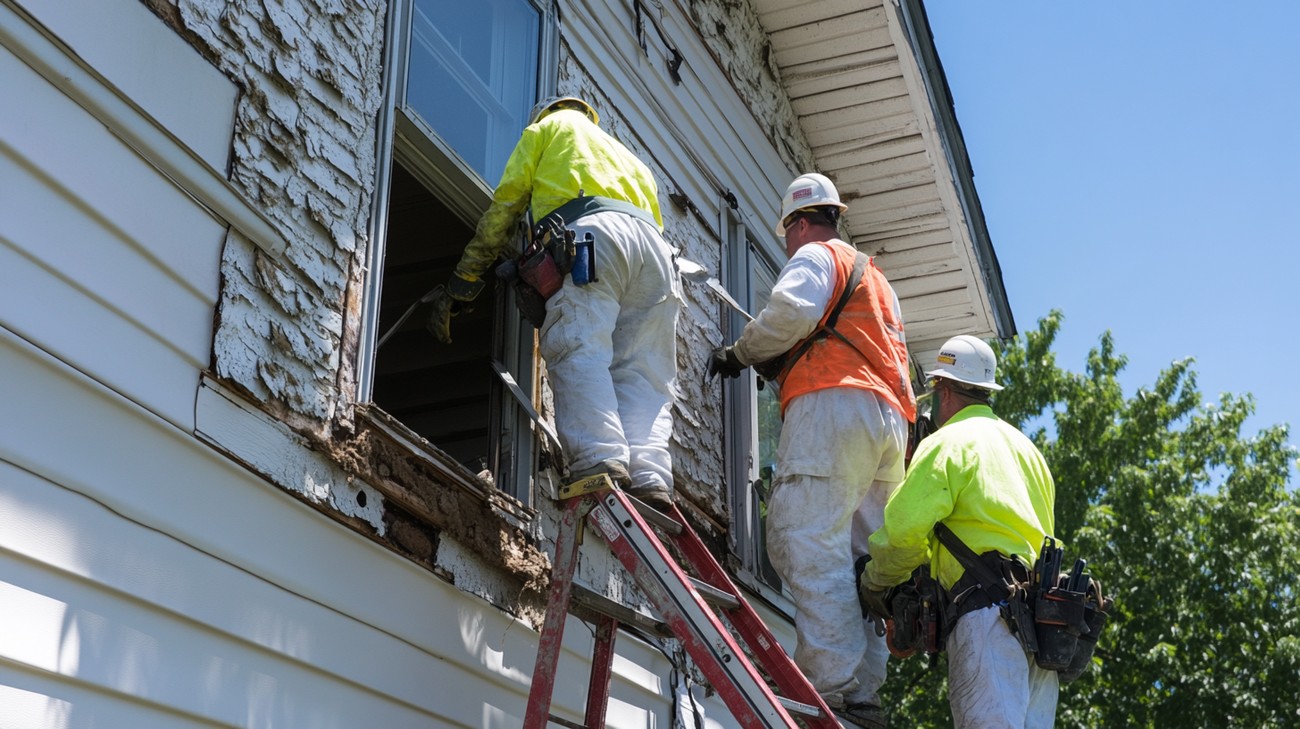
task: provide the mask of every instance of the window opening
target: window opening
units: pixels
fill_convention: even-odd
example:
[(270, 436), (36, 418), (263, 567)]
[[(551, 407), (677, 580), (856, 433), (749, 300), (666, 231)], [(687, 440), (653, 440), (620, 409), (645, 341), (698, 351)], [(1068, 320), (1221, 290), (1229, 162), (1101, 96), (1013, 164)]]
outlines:
[[(420, 309), (389, 337), (376, 356), (373, 402), (475, 473), (486, 469), (495, 471), (491, 450), (489, 405), (495, 385), (490, 364), (497, 309), (491, 280), (471, 311), (455, 316), (452, 344), (437, 343), (424, 327), (428, 309)], [(380, 304), (379, 331), (386, 332), (409, 307), (435, 283), (447, 280), (474, 231), (399, 164), (393, 167), (389, 200), (387, 246), (382, 272), (384, 284)]]
[(534, 449), (528, 416), (506, 390), (494, 367), (499, 364), (527, 394), (536, 389), (533, 330), (522, 323), (510, 294), (489, 271), (485, 289), (471, 307), (454, 318), (451, 344), (438, 343), (426, 330), (427, 304), (394, 329), (394, 325), (431, 287), (448, 279), (485, 208), (534, 102), (554, 89), (559, 30), (554, 12), (532, 0), (483, 0), (457, 4), (442, 0), (409, 0), (391, 5), (385, 108), (380, 123), (380, 184), (374, 212), (358, 389), (359, 399), (369, 401), (433, 446), (435, 461), (460, 463), (467, 475), (483, 475), (504, 491), (529, 503)]

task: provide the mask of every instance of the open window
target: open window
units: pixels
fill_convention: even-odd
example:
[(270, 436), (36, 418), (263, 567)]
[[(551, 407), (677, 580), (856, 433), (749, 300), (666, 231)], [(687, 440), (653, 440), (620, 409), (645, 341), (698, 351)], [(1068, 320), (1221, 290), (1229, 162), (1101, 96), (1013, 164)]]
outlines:
[(471, 309), (453, 318), (451, 345), (437, 342), (424, 329), (430, 307), (416, 304), (432, 287), (448, 279), (484, 210), (534, 103), (555, 87), (557, 26), (551, 7), (532, 0), (478, 0), (469, 4), (439, 0), (406, 0), (391, 5), (385, 105), (380, 121), (379, 182), (371, 232), (373, 242), (364, 313), (365, 331), (359, 365), (359, 401), (372, 403), (407, 430), (427, 441), (440, 462), (463, 479), (484, 478), (527, 504), (532, 470), (532, 440), (527, 415), (504, 382), (515, 381), (526, 398), (535, 392), (533, 330), (521, 321), (510, 294), (489, 273), (486, 287)]
[[(779, 398), (774, 384), (761, 384), (751, 367), (739, 377), (728, 381), (724, 392), (726, 412), (725, 444), (727, 480), (732, 508), (731, 548), (739, 560), (742, 570), (739, 577), (753, 589), (772, 598), (779, 596), (782, 584), (768, 558), (765, 539), (765, 503), (773, 482), (781, 425)], [(734, 211), (727, 211), (724, 270), (728, 290), (751, 314), (755, 314), (766, 305), (781, 267)], [(746, 321), (738, 312), (731, 312), (725, 323), (725, 340), (732, 341), (741, 334)]]

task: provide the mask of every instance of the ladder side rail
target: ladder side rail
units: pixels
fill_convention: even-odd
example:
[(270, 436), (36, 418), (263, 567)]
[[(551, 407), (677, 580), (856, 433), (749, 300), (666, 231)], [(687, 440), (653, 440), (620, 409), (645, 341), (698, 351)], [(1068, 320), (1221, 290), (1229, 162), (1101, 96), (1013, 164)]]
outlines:
[(588, 694), (584, 717), (586, 729), (605, 729), (606, 725), (605, 721), (609, 698), (609, 691), (616, 638), (619, 626), (618, 620), (603, 615), (596, 627), (596, 642), (590, 674)]
[(708, 606), (624, 494), (615, 489), (601, 494), (600, 505), (591, 511), (590, 518), (655, 608), (665, 619), (715, 690), (743, 727), (797, 729), (797, 725), (747, 657), (728, 629)]
[[(822, 714), (819, 719), (804, 718), (813, 727), (824, 727), (839, 729), (840, 725), (833, 717), (832, 712), (780, 644), (717, 560), (692, 529), (684, 529), (672, 539), (702, 580), (717, 589), (736, 597), (739, 607), (726, 611), (726, 616), (779, 688), (783, 696), (818, 708)], [(685, 524), (682, 513), (674, 506), (674, 518)]]
[(545, 729), (548, 723), (557, 667), (562, 645), (565, 626), (568, 617), (573, 578), (578, 560), (579, 548), (579, 535), (583, 520), (592, 506), (584, 499), (569, 500), (562, 515), (556, 540), (556, 552), (548, 594), (547, 610), (540, 636), (524, 724), (525, 729)]

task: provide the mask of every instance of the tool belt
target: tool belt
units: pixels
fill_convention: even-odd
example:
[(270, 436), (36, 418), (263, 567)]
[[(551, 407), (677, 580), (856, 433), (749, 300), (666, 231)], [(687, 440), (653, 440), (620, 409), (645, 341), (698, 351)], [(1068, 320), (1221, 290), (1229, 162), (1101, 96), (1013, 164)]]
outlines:
[(935, 526), (936, 536), (967, 570), (949, 592), (951, 599), (945, 619), (949, 627), (964, 614), (993, 605), (999, 606), (1004, 620), (1027, 654), (1033, 654), (1040, 669), (1057, 671), (1062, 682), (1078, 679), (1090, 664), (1100, 634), (1113, 601), (1103, 596), (1101, 584), (1083, 572), (1087, 562), (1078, 559), (1070, 575), (1060, 575), (1062, 550), (1050, 536), (1045, 538), (1044, 546), (1031, 572), (1019, 561), (993, 550), (977, 556), (945, 524)]
[(582, 286), (598, 280), (596, 276), (594, 238), (589, 232), (580, 242), (568, 225), (584, 216), (597, 212), (614, 211), (634, 216), (658, 226), (652, 215), (628, 202), (599, 196), (583, 196), (580, 190), (579, 195), (542, 218), (527, 231), (528, 244), (517, 258), (505, 261), (496, 268), (497, 276), (511, 285), (516, 293), (516, 304), (523, 316), (537, 329), (543, 325), (546, 314), (545, 303), (562, 287), (567, 276), (577, 285)]
[(909, 581), (891, 589), (888, 598), (892, 618), (886, 622), (886, 639), (890, 653), (897, 658), (905, 658), (917, 652), (936, 654), (943, 651), (946, 634), (945, 605), (945, 593), (938, 581), (931, 576), (928, 565), (923, 565), (914, 571)]

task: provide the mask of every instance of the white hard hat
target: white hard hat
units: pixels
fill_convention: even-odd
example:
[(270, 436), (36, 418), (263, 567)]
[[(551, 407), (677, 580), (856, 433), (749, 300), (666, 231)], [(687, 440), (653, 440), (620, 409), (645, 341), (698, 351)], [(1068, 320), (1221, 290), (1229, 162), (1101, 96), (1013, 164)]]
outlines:
[(833, 183), (826, 176), (816, 173), (806, 173), (796, 178), (788, 187), (783, 198), (781, 214), (775, 225), (775, 232), (778, 237), (785, 237), (784, 220), (795, 211), (808, 208), (830, 206), (843, 210), (848, 207), (841, 202), (838, 192)]
[(537, 103), (530, 111), (528, 124), (534, 124), (546, 111), (563, 102), (573, 102), (581, 106), (593, 123), (599, 124), (599, 118), (597, 113), (585, 100), (572, 96), (552, 96)]
[(970, 335), (958, 335), (945, 342), (940, 349), (937, 358), (938, 367), (924, 373), (929, 377), (942, 377), (966, 384), (994, 391), (1004, 389), (995, 382), (996, 358), (990, 346), (982, 340)]

